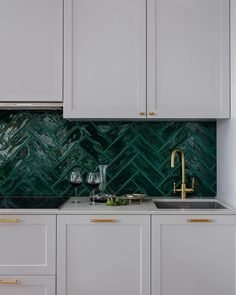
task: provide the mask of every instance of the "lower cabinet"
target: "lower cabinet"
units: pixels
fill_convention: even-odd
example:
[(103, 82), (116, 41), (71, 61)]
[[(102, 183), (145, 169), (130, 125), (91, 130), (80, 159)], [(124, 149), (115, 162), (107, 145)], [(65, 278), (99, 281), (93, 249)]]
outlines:
[[(0, 295), (151, 295), (236, 295), (235, 283), (236, 263), (236, 215), (182, 215), (173, 215), (61, 215), (57, 216), (57, 251), (55, 245), (56, 239), (56, 215), (0, 215)], [(55, 274), (55, 256), (57, 252), (57, 271)], [(57, 280), (57, 289), (55, 285)]]
[(222, 216), (218, 215), (204, 216), (191, 216), (178, 215), (174, 216), (152, 216), (152, 295), (159, 295), (235, 295), (235, 262), (236, 220), (235, 216)]
[(0, 275), (55, 275), (56, 256), (55, 252), (56, 246), (56, 216), (50, 215), (0, 215)]
[(150, 295), (150, 216), (119, 215), (113, 216), (95, 216), (81, 215), (79, 216), (65, 215), (63, 216), (58, 216), (58, 221), (57, 234), (58, 238), (57, 261), (57, 295), (122, 295)]
[(55, 276), (23, 276), (11, 277), (7, 276), (7, 277), (0, 276), (0, 294), (3, 295), (54, 295), (55, 293)]
[(0, 215), (0, 295), (55, 295), (56, 253), (56, 215)]

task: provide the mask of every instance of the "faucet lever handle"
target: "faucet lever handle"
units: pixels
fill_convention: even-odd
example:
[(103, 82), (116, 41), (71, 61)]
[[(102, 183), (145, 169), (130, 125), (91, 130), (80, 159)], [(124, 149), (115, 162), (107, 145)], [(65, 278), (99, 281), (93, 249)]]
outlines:
[(191, 184), (192, 188), (191, 186), (193, 192), (195, 188), (195, 179), (196, 178), (192, 177), (192, 186)]

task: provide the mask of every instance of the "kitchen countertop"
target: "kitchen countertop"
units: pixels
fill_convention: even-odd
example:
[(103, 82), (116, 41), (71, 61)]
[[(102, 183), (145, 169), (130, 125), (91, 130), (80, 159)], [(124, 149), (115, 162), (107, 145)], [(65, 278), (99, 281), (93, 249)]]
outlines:
[[(133, 204), (125, 206), (110, 207), (103, 204), (96, 204), (96, 206), (90, 206), (87, 196), (83, 198), (80, 198), (81, 201), (78, 205), (72, 204), (73, 198), (71, 198), (67, 201), (64, 204), (61, 208), (57, 209), (0, 209), (0, 215), (11, 215), (26, 214), (30, 215), (34, 214), (39, 215), (44, 215), (53, 214), (58, 215), (65, 214), (69, 214), (76, 215), (74, 214), (102, 215), (115, 215), (119, 214), (128, 215), (203, 215), (201, 214), (208, 215), (216, 214), (219, 215), (236, 215), (236, 208), (231, 207), (227, 204), (216, 199), (201, 199), (202, 202), (208, 201), (212, 201), (216, 200), (228, 208), (226, 209), (162, 209), (157, 209), (153, 201), (164, 200), (169, 200), (171, 199), (158, 198), (154, 198), (147, 200), (140, 204)], [(187, 199), (193, 202), (200, 199)]]

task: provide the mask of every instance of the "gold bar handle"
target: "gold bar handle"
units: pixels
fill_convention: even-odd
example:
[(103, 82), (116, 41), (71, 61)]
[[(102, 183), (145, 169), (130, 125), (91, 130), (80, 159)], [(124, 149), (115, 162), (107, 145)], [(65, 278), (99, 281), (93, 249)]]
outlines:
[(11, 280), (13, 281), (9, 280), (0, 280), (0, 285), (20, 285), (21, 284), (20, 280)]
[(18, 218), (16, 219), (6, 219), (2, 218), (1, 220), (0, 218), (0, 223), (21, 223), (22, 220)]
[(187, 222), (190, 223), (211, 223), (214, 221), (211, 219), (188, 219)]
[(115, 219), (91, 219), (90, 222), (93, 223), (115, 223), (118, 221)]

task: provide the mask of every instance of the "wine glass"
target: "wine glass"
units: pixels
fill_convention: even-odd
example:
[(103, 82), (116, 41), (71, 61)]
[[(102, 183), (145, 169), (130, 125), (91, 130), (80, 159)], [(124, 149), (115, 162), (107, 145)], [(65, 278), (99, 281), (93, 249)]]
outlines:
[(75, 169), (71, 172), (70, 179), (70, 183), (75, 189), (75, 198), (74, 203), (77, 204), (79, 203), (78, 198), (78, 187), (82, 184), (83, 180), (82, 176), (79, 169), (77, 168)]
[(96, 172), (92, 172), (88, 174), (87, 181), (88, 186), (92, 189), (92, 205), (95, 205), (95, 191), (99, 186), (101, 182), (101, 180), (100, 173)]

